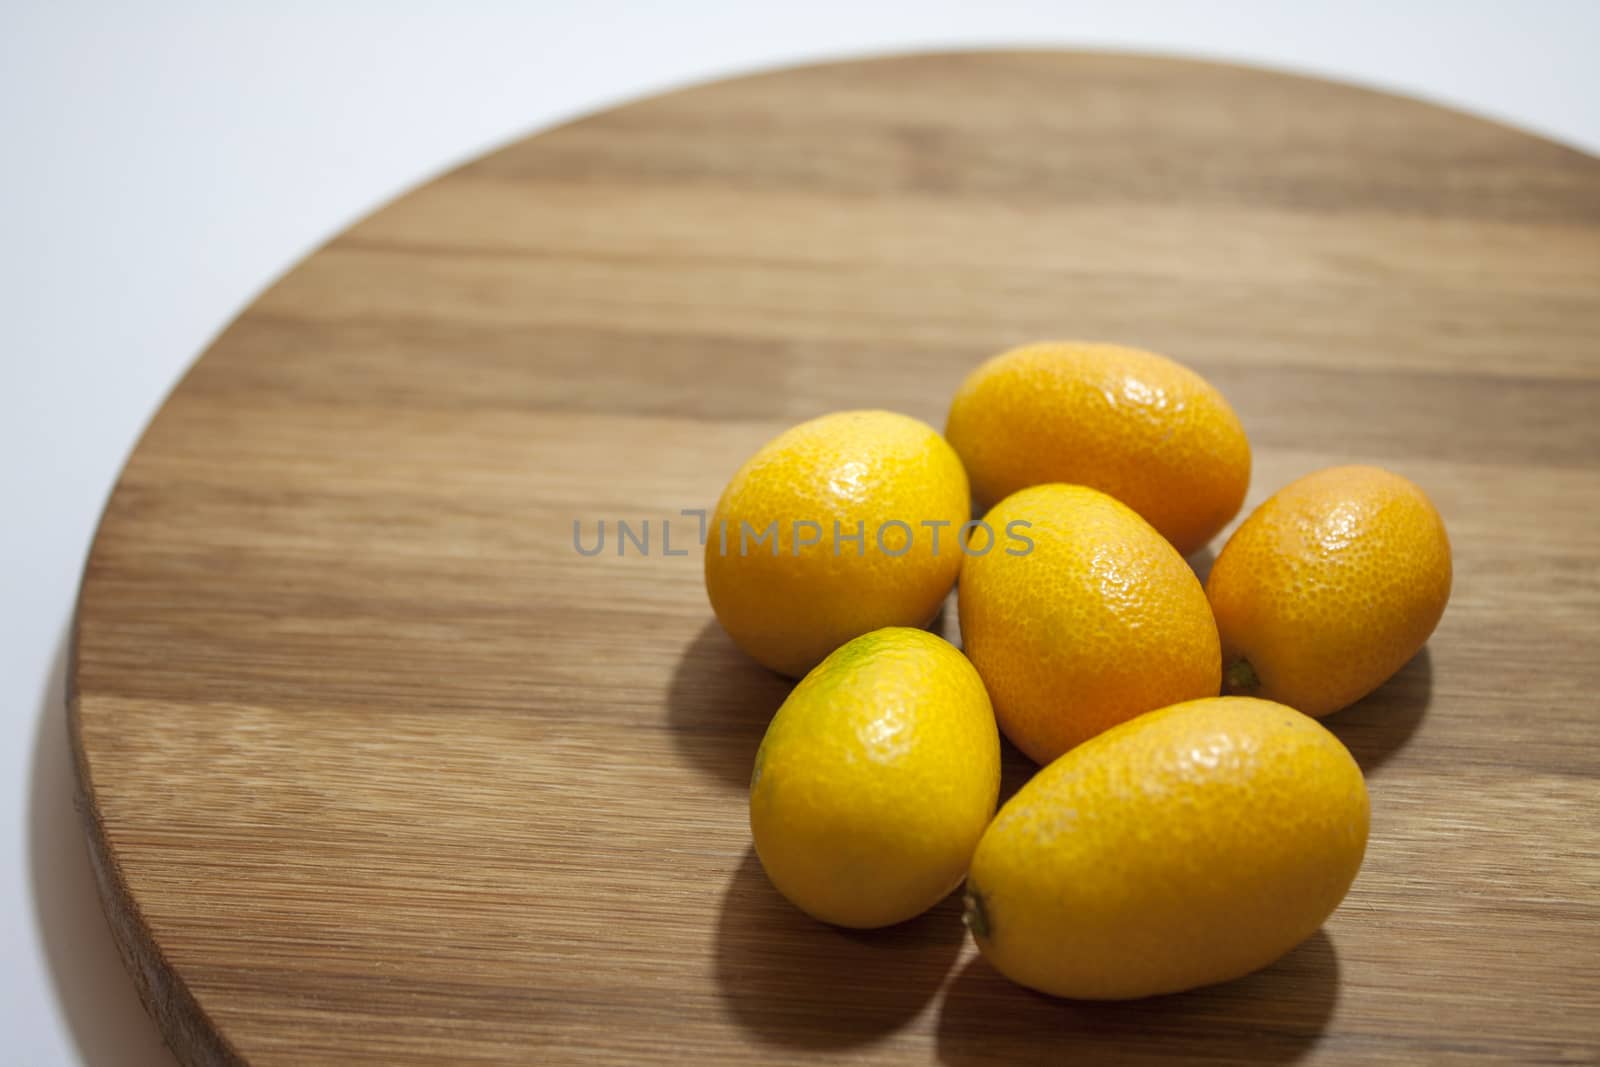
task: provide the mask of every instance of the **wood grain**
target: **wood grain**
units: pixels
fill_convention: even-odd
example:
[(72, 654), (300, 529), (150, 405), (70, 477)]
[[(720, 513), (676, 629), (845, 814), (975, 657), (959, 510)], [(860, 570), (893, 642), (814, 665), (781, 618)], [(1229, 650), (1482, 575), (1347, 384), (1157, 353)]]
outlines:
[[(910, 56), (783, 71), (653, 98), (527, 139), (432, 182), (353, 227), (273, 286), (205, 353), (153, 422), (109, 503), (81, 591), (71, 707), (86, 826), (110, 920), (146, 1002), (185, 1063), (938, 1062), (1596, 1062), (1600, 1052), (1600, 655), (1600, 160), (1481, 120), (1353, 88), (1236, 68), (1130, 57), (1038, 53)], [(743, 790), (755, 744), (786, 686), (741, 657), (710, 619), (697, 556), (576, 555), (572, 522), (671, 520), (680, 546), (741, 458), (784, 425), (838, 407), (889, 406), (940, 424), (955, 385), (979, 359), (1013, 342), (1063, 336), (1119, 340), (1174, 354), (1207, 374), (1235, 403), (1257, 450), (1252, 506), (1288, 479), (1332, 462), (1376, 461), (1422, 483), (1446, 515), (1456, 550), (1456, 595), (1430, 647), (1374, 696), (1328, 721), (1370, 772), (1373, 842), (1356, 889), (1323, 932), (1268, 971), (1216, 989), (1123, 1006), (1057, 1003), (1010, 986), (972, 955), (951, 901), (906, 927), (860, 936), (810, 923), (774, 894), (750, 852)]]

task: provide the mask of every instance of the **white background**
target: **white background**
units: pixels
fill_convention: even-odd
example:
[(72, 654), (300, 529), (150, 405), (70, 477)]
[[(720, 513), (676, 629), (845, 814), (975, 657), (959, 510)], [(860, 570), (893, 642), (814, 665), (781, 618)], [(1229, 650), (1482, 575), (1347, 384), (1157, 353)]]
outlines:
[(801, 4), (454, 2), (360, 0), (242, 4), (0, 2), (0, 812), (0, 1065), (173, 1063), (131, 991), (99, 912), (73, 813), (61, 694), (63, 640), (83, 559), (102, 503), (137, 435), (186, 364), (266, 283), (352, 220), (422, 179), (528, 130), (665, 87), (778, 64), (886, 50), (1011, 45), (1102, 47), (1225, 58), (1333, 76), (1443, 101), (1600, 152), (1600, 3), (1364, 0), (1308, 4), (923, 0), (919, 3), (811, 2)]

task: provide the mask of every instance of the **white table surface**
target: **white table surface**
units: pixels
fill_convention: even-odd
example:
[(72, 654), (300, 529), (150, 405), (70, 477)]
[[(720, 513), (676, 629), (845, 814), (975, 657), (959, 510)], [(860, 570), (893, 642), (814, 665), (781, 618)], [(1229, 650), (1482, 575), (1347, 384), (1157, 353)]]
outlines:
[(174, 1062), (136, 1000), (100, 913), (75, 815), (62, 705), (63, 641), (81, 568), (100, 508), (137, 436), (181, 371), (253, 296), (307, 252), (372, 208), (440, 170), (535, 128), (669, 86), (818, 58), (912, 49), (1017, 45), (1113, 48), (1227, 59), (1331, 76), (1442, 101), (1600, 153), (1600, 3), (1350, 0), (1344, 3), (943, 0), (772, 4), (569, 2), (288, 1), (268, 4), (0, 0), (0, 666), (0, 1065), (168, 1065)]

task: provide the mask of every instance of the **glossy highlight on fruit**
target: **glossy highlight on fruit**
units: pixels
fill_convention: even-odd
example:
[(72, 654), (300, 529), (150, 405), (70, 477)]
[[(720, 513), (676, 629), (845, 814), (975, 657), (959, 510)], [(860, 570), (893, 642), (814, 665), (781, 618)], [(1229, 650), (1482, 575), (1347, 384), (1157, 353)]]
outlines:
[(1359, 871), (1368, 835), (1370, 807), (1361, 771), (1342, 743), (1316, 721), (1285, 706), (1251, 698), (1215, 696), (1151, 712), (1102, 734), (1046, 767), (1004, 806), (980, 841), (968, 879), (966, 920), (984, 957), (1011, 980), (1058, 997), (1126, 1000), (1231, 980), (1266, 966), (1315, 932), (1343, 899)]
[(1208, 578), (1207, 591), (1219, 628), (1227, 690), (1284, 702), (1312, 716), (1323, 716), (1349, 705), (1381, 685), (1420, 650), (1442, 617), (1452, 586), (1451, 550), (1443, 521), (1423, 491), (1402, 476), (1371, 466), (1344, 466), (1319, 471), (1287, 485), (1252, 513), (1226, 543)]
[(995, 810), (999, 785), (999, 740), (987, 695), (975, 670), (957, 649), (933, 634), (909, 628), (887, 628), (856, 638), (830, 655), (799, 683), (774, 717), (756, 757), (750, 792), (750, 822), (758, 856), (773, 885), (800, 909), (823, 921), (849, 927), (876, 927), (908, 920), (944, 898), (960, 883), (978, 841)]
[(949, 412), (945, 434), (965, 465), (977, 501), (986, 508), (1022, 488), (1056, 481), (1084, 485), (1106, 492), (1134, 509), (1186, 556), (1203, 546), (1238, 513), (1248, 488), (1251, 466), (1250, 446), (1238, 418), (1219, 392), (1192, 370), (1159, 354), (1119, 345), (1070, 342), (1028, 344), (997, 355), (974, 370), (960, 387)]
[(724, 490), (709, 524), (704, 557), (706, 589), (715, 615), (738, 646), (768, 668), (797, 678), (849, 639), (885, 626), (923, 626), (932, 619), (955, 582), (963, 559), (956, 533), (970, 517), (969, 487), (958, 456), (935, 430), (914, 418), (885, 411), (848, 411), (823, 416), (793, 427), (766, 444), (740, 468)]
[(957, 600), (964, 647), (988, 688), (1001, 729), (1028, 757), (1044, 764), (1095, 735), (1138, 714), (1184, 700), (1216, 695), (1220, 688), (1220, 652), (1215, 624), (1197, 577), (1173, 547), (1132, 510), (1098, 490), (1072, 485), (1043, 485), (1018, 491), (991, 510), (984, 520), (995, 531), (1015, 530), (1031, 540), (1032, 550), (1018, 554), (1009, 541), (965, 559)]

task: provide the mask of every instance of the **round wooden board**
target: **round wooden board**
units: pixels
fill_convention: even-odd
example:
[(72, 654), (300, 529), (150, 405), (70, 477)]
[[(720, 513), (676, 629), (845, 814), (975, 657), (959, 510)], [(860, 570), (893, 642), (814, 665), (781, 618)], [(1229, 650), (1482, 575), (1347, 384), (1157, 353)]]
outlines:
[[(187, 1063), (1022, 1062), (1556, 1060), (1600, 1051), (1597, 627), (1600, 623), (1600, 160), (1484, 121), (1372, 92), (1233, 67), (1131, 57), (1041, 53), (910, 56), (781, 71), (647, 99), (520, 142), (424, 186), (341, 235), (265, 293), (198, 362), (152, 424), (110, 501), (88, 567), (77, 621), (72, 708), (85, 820), (109, 916), (144, 998)], [(1119, 340), (1170, 353), (1206, 373), (1236, 405), (1257, 449), (1252, 506), (1291, 477), (1340, 461), (1383, 463), (1422, 483), (1445, 513), (1458, 555), (1456, 596), (1429, 648), (1369, 700), (1328, 720), (1369, 771), (1375, 823), (1364, 873), (1326, 930), (1266, 972), (1215, 989), (1123, 1006), (1055, 1002), (1010, 986), (973, 955), (952, 900), (905, 927), (854, 935), (809, 922), (774, 893), (750, 850), (744, 790), (755, 745), (787, 686), (741, 657), (713, 622), (702, 589), (696, 520), (743, 457), (783, 426), (833, 408), (883, 406), (941, 423), (955, 385), (983, 356), (1023, 340), (1060, 336)], [(578, 555), (572, 527), (650, 522), (651, 553)], [(1011, 753), (1008, 790), (1028, 772)]]

